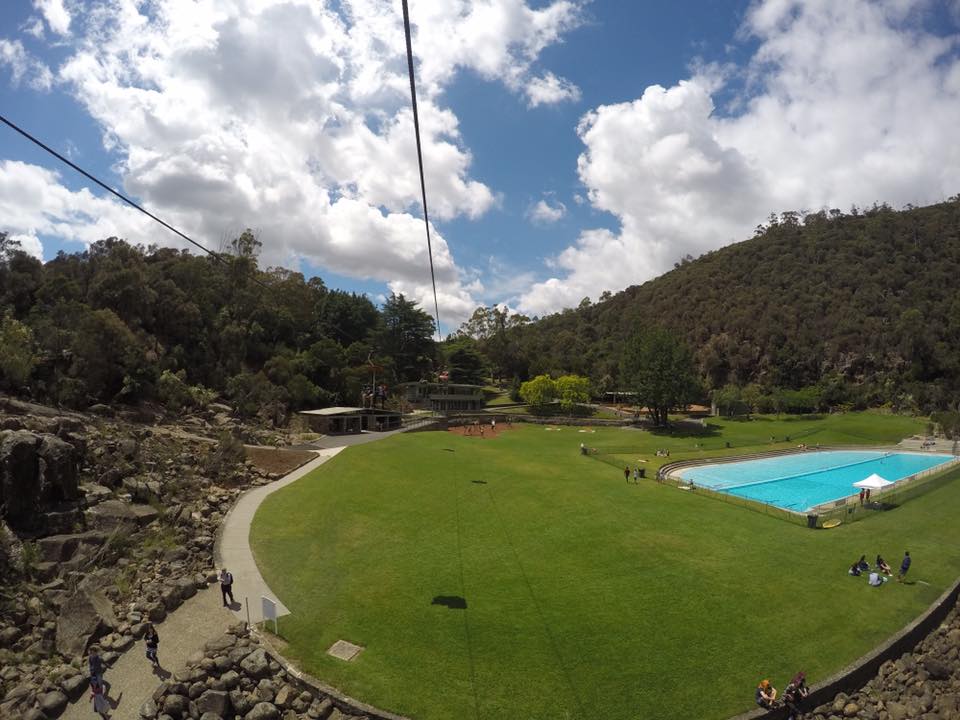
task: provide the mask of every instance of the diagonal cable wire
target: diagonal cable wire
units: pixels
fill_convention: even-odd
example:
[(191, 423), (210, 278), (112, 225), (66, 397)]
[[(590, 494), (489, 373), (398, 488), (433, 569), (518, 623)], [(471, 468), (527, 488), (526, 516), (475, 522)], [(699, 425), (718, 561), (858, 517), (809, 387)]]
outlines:
[(208, 249), (188, 236), (145, 209), (65, 157), (2, 115), (0, 115), (0, 120), (5, 124), (38, 146), (116, 197), (138, 210), (215, 259), (223, 263), (228, 264), (219, 254)]
[[(0, 121), (74, 170), (118, 198), (193, 245), (217, 261), (229, 267), (230, 263), (219, 253), (210, 250), (184, 233), (161, 219), (79, 166), (74, 163), (0, 113)], [(355, 334), (346, 332), (338, 325), (328, 320), (327, 324), (345, 337), (360, 340)], [(268, 284), (253, 275), (251, 279), (254, 283), (267, 290), (276, 290), (277, 286)]]
[(442, 341), (440, 322), (430, 231), (428, 215), (420, 133), (413, 57), (408, 4), (407, 0), (402, 0), (402, 4), (409, 76), (410, 82), (412, 106), (422, 198), (422, 203), (428, 248), (428, 252), (437, 326), (437, 335)]

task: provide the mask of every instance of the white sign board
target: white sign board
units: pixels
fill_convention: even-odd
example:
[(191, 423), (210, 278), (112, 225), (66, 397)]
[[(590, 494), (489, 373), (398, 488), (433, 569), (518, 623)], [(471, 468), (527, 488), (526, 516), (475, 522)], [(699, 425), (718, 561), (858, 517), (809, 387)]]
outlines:
[(262, 614), (264, 622), (268, 620), (273, 620), (274, 624), (274, 633), (278, 634), (277, 615), (277, 609), (276, 602), (266, 597), (262, 597)]

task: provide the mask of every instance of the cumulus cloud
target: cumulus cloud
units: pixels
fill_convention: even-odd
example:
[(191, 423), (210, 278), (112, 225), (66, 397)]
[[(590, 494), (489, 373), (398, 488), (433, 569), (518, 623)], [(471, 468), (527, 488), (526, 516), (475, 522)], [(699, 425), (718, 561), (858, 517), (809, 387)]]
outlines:
[[(960, 186), (960, 147), (955, 141), (957, 120), (960, 116), (960, 62), (957, 57), (958, 35), (938, 36), (922, 30), (924, 0), (769, 0), (752, 4), (742, 31), (759, 44), (749, 63), (741, 68), (707, 68), (669, 88), (650, 86), (634, 101), (599, 107), (583, 116), (577, 131), (586, 148), (578, 160), (578, 172), (594, 208), (612, 213), (620, 222), (619, 231), (588, 230), (553, 260), (558, 275), (536, 285), (520, 299), (524, 312), (542, 314), (575, 304), (580, 298), (642, 282), (666, 270), (683, 255), (701, 253), (747, 237), (772, 212), (888, 203), (894, 206), (935, 202), (955, 194)], [(738, 94), (735, 115), (718, 114), (714, 99), (721, 88)]]
[(53, 82), (53, 75), (48, 66), (28, 52), (19, 40), (11, 41), (0, 37), (0, 66), (5, 66), (9, 68), (11, 73), (11, 83), (15, 88), (25, 82), (29, 87), (39, 91), (46, 91), (50, 89)]
[[(337, 3), (312, 0), (162, 0), (93, 0), (72, 17), (64, 0), (34, 0), (67, 57), (57, 69), (57, 80), (102, 128), (105, 147), (114, 153), (125, 190), (175, 225), (205, 243), (248, 226), (260, 229), (264, 264), (296, 264), (300, 258), (337, 273), (385, 282), (432, 306), (408, 84), (400, 5), (379, 0), (351, 0)], [(443, 104), (443, 91), (461, 69), (472, 70), (521, 94), (542, 50), (579, 22), (579, 2), (555, 0), (531, 8), (525, 0), (423, 1), (414, 7), (414, 45), (417, 53), (423, 150), (431, 217), (439, 220), (480, 217), (498, 202), (495, 191), (470, 175), (471, 155), (460, 138), (457, 116)], [(88, 242), (111, 234), (170, 245), (171, 238), (125, 216), (126, 210), (112, 201), (66, 190), (57, 175), (32, 166), (5, 164), (6, 177), (27, 176), (36, 185), (34, 195), (23, 194), (24, 208), (3, 218), (8, 227), (31, 237), (47, 234)], [(438, 289), (454, 322), (471, 313), (479, 287), (457, 266), (442, 233), (432, 230)], [(10, 54), (15, 79), (30, 78), (17, 48)]]
[(39, 10), (52, 31), (59, 35), (68, 35), (70, 32), (71, 16), (64, 4), (63, 0), (33, 0), (34, 7)]
[(581, 93), (579, 88), (568, 80), (559, 77), (548, 71), (544, 76), (532, 78), (525, 88), (529, 107), (535, 107), (546, 104), (554, 104), (565, 101), (576, 101), (580, 99)]
[(557, 201), (550, 202), (549, 198), (543, 198), (529, 208), (527, 212), (527, 217), (535, 224), (552, 224), (562, 219), (567, 214), (567, 209), (563, 202)]

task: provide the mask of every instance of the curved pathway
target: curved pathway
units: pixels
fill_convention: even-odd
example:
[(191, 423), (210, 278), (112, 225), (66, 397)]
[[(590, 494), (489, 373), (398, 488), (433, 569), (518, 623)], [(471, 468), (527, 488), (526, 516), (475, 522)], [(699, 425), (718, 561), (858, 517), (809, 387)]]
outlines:
[(290, 614), (268, 587), (257, 566), (249, 542), (249, 535), (253, 518), (259, 506), (267, 496), (305, 476), (341, 451), (344, 447), (336, 447), (319, 451), (316, 458), (278, 480), (267, 485), (256, 487), (244, 493), (229, 512), (221, 525), (215, 548), (214, 555), (218, 568), (226, 567), (234, 578), (234, 595), (236, 602), (232, 609), (237, 619), (247, 621), (256, 623), (263, 620), (261, 597), (267, 597), (276, 603), (278, 615)]
[[(203, 649), (206, 642), (222, 634), (236, 619), (222, 606), (218, 585), (213, 585), (185, 601), (178, 609), (170, 613), (164, 622), (156, 625), (160, 638), (159, 657), (163, 671), (155, 672), (144, 654), (145, 646), (140, 639), (116, 661), (103, 675), (109, 686), (109, 698), (113, 707), (110, 720), (140, 720), (139, 709), (163, 680), (170, 677), (170, 673), (181, 670), (193, 654)], [(88, 691), (81, 698), (67, 707), (60, 720), (90, 720), (95, 717)]]

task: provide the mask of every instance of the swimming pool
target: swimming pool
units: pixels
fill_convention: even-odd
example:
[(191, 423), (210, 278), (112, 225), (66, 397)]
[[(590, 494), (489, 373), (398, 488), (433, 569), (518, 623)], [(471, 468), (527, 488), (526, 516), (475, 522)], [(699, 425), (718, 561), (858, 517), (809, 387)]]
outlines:
[(954, 456), (941, 454), (872, 451), (817, 451), (745, 461), (696, 466), (679, 470), (674, 474), (697, 485), (802, 513), (816, 506), (856, 494), (860, 491), (853, 484), (875, 473), (888, 481), (896, 481), (955, 460)]

